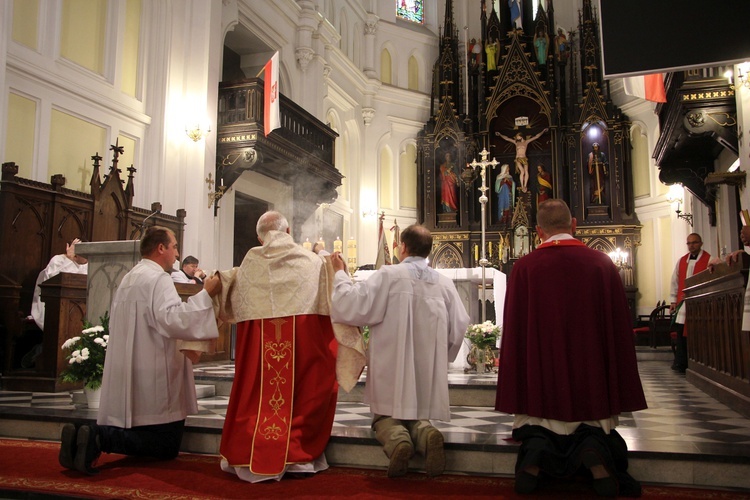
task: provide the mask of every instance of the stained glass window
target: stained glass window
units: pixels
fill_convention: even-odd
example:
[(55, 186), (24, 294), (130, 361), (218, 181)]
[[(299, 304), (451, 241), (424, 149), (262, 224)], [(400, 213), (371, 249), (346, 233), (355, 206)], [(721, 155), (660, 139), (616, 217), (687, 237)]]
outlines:
[(422, 24), (424, 17), (423, 6), (423, 0), (396, 0), (397, 13), (397, 17), (410, 21)]

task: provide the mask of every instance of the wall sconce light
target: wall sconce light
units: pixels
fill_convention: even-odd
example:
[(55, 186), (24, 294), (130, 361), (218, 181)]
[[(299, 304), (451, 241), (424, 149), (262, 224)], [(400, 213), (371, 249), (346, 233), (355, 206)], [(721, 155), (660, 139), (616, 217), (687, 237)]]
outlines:
[(682, 219), (686, 221), (692, 228), (693, 225), (693, 214), (688, 213), (684, 213), (680, 210), (680, 206), (683, 202), (684, 196), (684, 189), (682, 185), (678, 184), (674, 184), (670, 186), (670, 188), (667, 197), (668, 202), (672, 203), (676, 203), (676, 207), (675, 211), (677, 215), (678, 219)]
[(211, 132), (210, 126), (207, 125), (204, 127), (199, 124), (195, 124), (191, 126), (186, 126), (185, 130), (186, 134), (193, 142), (197, 142), (207, 136), (207, 134)]
[(375, 218), (377, 214), (377, 211), (373, 209), (367, 209), (362, 211), (362, 218), (364, 219), (368, 219)]
[(205, 181), (208, 186), (208, 208), (214, 207), (214, 214), (215, 216), (219, 207), (218, 203), (220, 199), (221, 199), (228, 189), (228, 186), (224, 186), (223, 182), (223, 178), (219, 178), (220, 185), (216, 186), (216, 190), (212, 190), (215, 183), (210, 172), (205, 180)]
[(743, 85), (747, 88), (750, 88), (750, 62), (745, 62), (737, 66), (736, 85)]

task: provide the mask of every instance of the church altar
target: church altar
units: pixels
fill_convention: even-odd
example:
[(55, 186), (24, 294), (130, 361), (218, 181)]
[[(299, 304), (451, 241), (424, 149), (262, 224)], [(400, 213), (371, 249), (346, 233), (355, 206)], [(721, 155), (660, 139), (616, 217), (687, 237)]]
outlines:
[[(470, 317), (471, 324), (482, 323), (482, 312), (481, 307), (487, 307), (489, 302), (494, 307), (495, 319), (495, 324), (502, 326), (503, 311), (506, 289), (506, 275), (497, 269), (489, 267), (485, 268), (485, 279), (486, 289), (482, 291), (482, 267), (462, 268), (439, 269), (435, 270), (453, 281), (460, 297)], [(463, 344), (454, 362), (450, 363), (450, 369), (464, 370), (469, 367), (467, 356), (471, 348), (471, 343), (465, 338)], [(358, 270), (354, 275), (354, 281), (364, 281), (377, 271)]]

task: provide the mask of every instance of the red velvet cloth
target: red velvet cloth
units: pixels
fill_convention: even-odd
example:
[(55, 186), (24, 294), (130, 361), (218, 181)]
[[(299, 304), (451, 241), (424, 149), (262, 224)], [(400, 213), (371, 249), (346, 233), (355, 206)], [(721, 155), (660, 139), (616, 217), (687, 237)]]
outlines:
[[(335, 373), (335, 362), (337, 347), (329, 317), (316, 314), (282, 318), (295, 322), (292, 378), (282, 377), (284, 383), (281, 392), (270, 389), (263, 390), (262, 377), (271, 377), (277, 374), (267, 364), (262, 374), (262, 355), (273, 355), (266, 342), (261, 350), (261, 323), (265, 322), (267, 329), (273, 320), (253, 320), (237, 324), (235, 375), (222, 434), (220, 453), (233, 467), (248, 467), (255, 474), (279, 474), (286, 464), (310, 462), (323, 453), (328, 442), (334, 418), (338, 389)], [(258, 443), (253, 443), (258, 423), (279, 418), (272, 410), (278, 401), (282, 402), (292, 394), (292, 419), (288, 438), (269, 442), (258, 435)], [(250, 468), (251, 461), (256, 465)]]
[(622, 282), (617, 270), (607, 255), (587, 247), (577, 240), (564, 240), (554, 244), (545, 244), (518, 261), (512, 269), (506, 295), (496, 403), (496, 409), (504, 412), (571, 422), (604, 419), (621, 413), (647, 408), (638, 372), (631, 319)]

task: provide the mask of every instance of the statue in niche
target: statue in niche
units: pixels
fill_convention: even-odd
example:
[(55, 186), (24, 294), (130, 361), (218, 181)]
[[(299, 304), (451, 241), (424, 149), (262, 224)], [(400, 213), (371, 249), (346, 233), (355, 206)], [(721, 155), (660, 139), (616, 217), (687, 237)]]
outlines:
[(503, 164), (499, 175), (497, 176), (494, 189), (497, 195), (497, 216), (499, 222), (508, 223), (511, 221), (511, 208), (513, 203), (515, 187), (515, 183), (510, 173), (508, 164)]
[(588, 171), (591, 177), (590, 184), (590, 199), (591, 203), (600, 204), (604, 204), (605, 184), (605, 180), (608, 173), (608, 164), (606, 156), (604, 152), (600, 150), (600, 145), (593, 142), (592, 149), (588, 156)]
[(570, 53), (570, 47), (565, 33), (562, 28), (558, 28), (557, 32), (557, 36), (555, 38), (555, 51), (557, 58), (558, 62), (564, 63), (568, 60)]
[(458, 211), (458, 179), (452, 153), (448, 150), (444, 156), (444, 160), (439, 167), (439, 173), (441, 193), (441, 205), (443, 213), (453, 213)]
[(537, 203), (537, 207), (542, 202), (552, 197), (552, 177), (550, 173), (545, 170), (544, 165), (540, 164), (537, 167), (537, 195), (536, 199)]
[(495, 38), (491, 38), (489, 42), (486, 46), (485, 50), (487, 57), (487, 71), (496, 71), (499, 57), (500, 47), (499, 41)]
[(522, 15), (521, 17), (522, 9), (522, 0), (508, 0), (508, 4), (510, 9), (510, 15), (511, 19), (512, 27), (516, 29), (522, 29)]
[(549, 44), (549, 38), (546, 32), (544, 24), (539, 24), (536, 34), (534, 36), (533, 42), (535, 50), (536, 58), (539, 65), (543, 65), (546, 64), (548, 48)]

